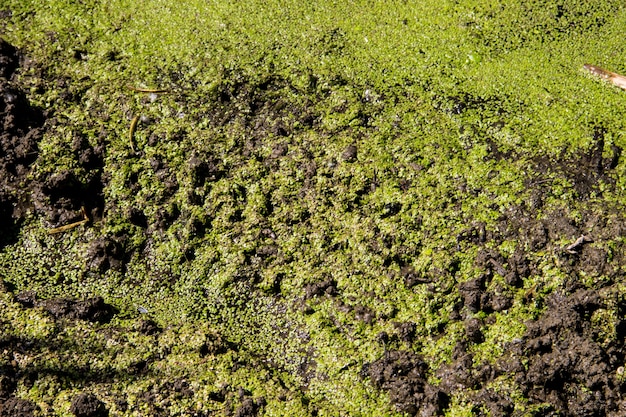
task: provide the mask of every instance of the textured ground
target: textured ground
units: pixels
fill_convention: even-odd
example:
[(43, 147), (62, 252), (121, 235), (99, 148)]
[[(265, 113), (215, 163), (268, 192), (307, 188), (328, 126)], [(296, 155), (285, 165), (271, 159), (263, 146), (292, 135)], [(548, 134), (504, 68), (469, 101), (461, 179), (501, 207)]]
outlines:
[(158, 0), (142, 7), (120, 0), (106, 3), (0, 1), (0, 173), (0, 416), (269, 416), (278, 415), (617, 416), (626, 414), (626, 308), (624, 272), (626, 164), (623, 159), (626, 94), (580, 70), (587, 61), (624, 73), (624, 48), (618, 37), (626, 19), (620, 2), (477, 2), (395, 4), (393, 10), (384, 3), (309, 6), (247, 2), (211, 4), (198, 1), (176, 9)]

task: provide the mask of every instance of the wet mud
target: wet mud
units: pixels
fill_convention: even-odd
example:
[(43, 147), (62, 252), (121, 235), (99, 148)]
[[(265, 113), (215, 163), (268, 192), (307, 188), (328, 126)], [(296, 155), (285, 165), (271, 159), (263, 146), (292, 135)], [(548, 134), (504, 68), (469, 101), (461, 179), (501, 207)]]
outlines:
[(428, 365), (418, 355), (407, 351), (387, 351), (383, 358), (368, 364), (362, 369), (362, 374), (371, 380), (376, 388), (387, 391), (391, 401), (398, 410), (410, 415), (431, 416), (441, 415), (448, 405), (450, 399), (445, 392), (427, 381)]
[(33, 308), (41, 308), (56, 318), (62, 318), (78, 320), (86, 320), (92, 322), (105, 323), (109, 322), (116, 312), (114, 307), (105, 303), (101, 297), (97, 297), (79, 301), (61, 298), (55, 298), (43, 300), (38, 300), (35, 293), (29, 291), (17, 293), (15, 300), (26, 307)]
[(103, 402), (99, 400), (96, 396), (89, 394), (80, 394), (73, 398), (72, 401), (70, 411), (77, 417), (107, 417), (109, 414)]
[(28, 187), (23, 187), (28, 177), (30, 165), (37, 159), (38, 151), (38, 143), (42, 138), (45, 116), (42, 110), (31, 107), (23, 91), (11, 81), (15, 71), (19, 67), (20, 55), (16, 49), (4, 41), (0, 39), (0, 116), (2, 127), (0, 134), (0, 152), (3, 156), (0, 160), (0, 245), (12, 242), (17, 232), (17, 228), (25, 215), (31, 202)]

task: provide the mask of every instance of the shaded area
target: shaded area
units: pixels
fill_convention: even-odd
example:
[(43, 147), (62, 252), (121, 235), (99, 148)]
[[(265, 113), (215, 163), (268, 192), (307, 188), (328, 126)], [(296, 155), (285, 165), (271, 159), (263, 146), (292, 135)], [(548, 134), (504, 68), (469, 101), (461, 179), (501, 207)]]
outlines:
[(0, 247), (15, 241), (19, 225), (28, 210), (30, 200), (28, 190), (24, 185), (30, 172), (30, 165), (37, 159), (38, 151), (38, 143), (42, 138), (45, 115), (40, 109), (35, 108), (30, 105), (24, 93), (11, 81), (19, 65), (20, 53), (13, 47), (0, 38), (0, 189)]
[[(99, 297), (86, 300), (56, 299), (38, 300), (32, 292), (21, 292), (14, 297), (19, 307), (14, 313), (31, 309), (43, 310), (53, 319), (55, 330), (49, 336), (42, 338), (21, 337), (4, 333), (0, 337), (0, 348), (4, 353), (4, 364), (0, 370), (0, 417), (19, 416), (27, 417), (36, 415), (38, 408), (33, 402), (15, 396), (19, 384), (30, 387), (42, 379), (52, 380), (59, 386), (69, 389), (79, 387), (86, 391), (72, 396), (70, 410), (77, 417), (98, 417), (109, 416), (112, 407), (115, 413), (124, 412), (148, 412), (152, 415), (170, 415), (170, 408), (179, 410), (181, 400), (189, 405), (186, 414), (197, 416), (214, 415), (204, 411), (210, 404), (198, 404), (192, 401), (196, 392), (184, 377), (163, 375), (158, 369), (171, 353), (171, 348), (157, 353), (144, 354), (121, 367), (116, 362), (122, 360), (135, 349), (158, 345), (164, 331), (157, 324), (148, 318), (138, 317), (131, 328), (107, 324), (118, 312)], [(265, 405), (265, 398), (253, 396), (250, 391), (238, 386), (223, 385), (215, 387), (209, 398), (213, 408), (222, 410), (225, 415), (248, 417), (260, 415)], [(103, 394), (90, 392), (99, 384), (111, 384), (121, 381), (128, 383), (149, 380), (153, 382), (143, 391), (131, 398), (123, 392), (116, 395), (114, 404), (109, 397), (104, 401)], [(197, 359), (210, 358), (216, 355), (232, 355), (238, 349), (217, 335), (212, 333), (207, 335), (205, 342), (192, 350), (193, 354)], [(71, 336), (73, 332), (84, 327), (79, 321), (92, 323), (90, 327), (97, 337), (87, 338)], [(137, 336), (144, 336), (149, 346), (119, 346), (119, 341), (125, 341), (129, 336), (138, 341)], [(31, 363), (25, 365), (17, 363), (19, 358), (32, 358)], [(242, 357), (236, 366), (249, 366)]]

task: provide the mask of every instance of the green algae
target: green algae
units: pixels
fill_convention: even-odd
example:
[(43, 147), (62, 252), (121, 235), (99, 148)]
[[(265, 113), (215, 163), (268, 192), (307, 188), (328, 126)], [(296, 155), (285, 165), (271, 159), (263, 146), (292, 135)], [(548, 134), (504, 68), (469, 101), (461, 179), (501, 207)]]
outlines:
[[(19, 74), (32, 102), (53, 112), (55, 121), (46, 132), (32, 175), (40, 179), (68, 169), (84, 180), (90, 173), (80, 167), (70, 148), (76, 134), (94, 145), (105, 141), (105, 215), (91, 224), (54, 237), (45, 232), (51, 225), (34, 213), (25, 222), (17, 243), (2, 248), (2, 279), (21, 290), (35, 290), (41, 297), (101, 295), (124, 315), (120, 322), (91, 329), (72, 324), (57, 337), (50, 334), (48, 317), (25, 318), (18, 332), (29, 338), (57, 338), (66, 350), (40, 353), (42, 364), (24, 363), (25, 368), (57, 369), (70, 362), (112, 375), (106, 381), (77, 380), (100, 395), (114, 415), (152, 414), (142, 395), (165, 380), (183, 378), (193, 384), (195, 395), (167, 406), (171, 416), (192, 408), (226, 413), (214, 394), (226, 385), (237, 408), (236, 386), (266, 399), (265, 415), (395, 415), (394, 407), (360, 375), (363, 365), (379, 358), (386, 349), (377, 336), (394, 333), (394, 322), (416, 323), (415, 341), (397, 345), (423, 354), (433, 369), (450, 360), (455, 345), (464, 335), (462, 323), (449, 318), (459, 297), (454, 285), (481, 276), (475, 262), (480, 245), (458, 239), (472, 224), (495, 230), (503, 213), (530, 200), (534, 156), (555, 160), (589, 149), (596, 126), (607, 129), (605, 154), (612, 144), (623, 146), (625, 95), (580, 71), (586, 61), (622, 71), (623, 44), (617, 41), (625, 16), (618, 2), (604, 1), (599, 8), (582, 2), (547, 2), (496, 4), (489, 2), (362, 2), (301, 5), (294, 2), (190, 2), (180, 7), (164, 1), (137, 2), (3, 1), (0, 6), (13, 12), (2, 36), (22, 49), (34, 63)], [(539, 316), (547, 296), (562, 287), (566, 275), (556, 254), (531, 250), (541, 272), (510, 291), (515, 302), (509, 310), (492, 314), (483, 342), (471, 346), (476, 363), (495, 362), (506, 344), (524, 333), (524, 321)], [(65, 380), (43, 377), (32, 388), (20, 387), (20, 395), (48, 405), (51, 416), (67, 414), (70, 395), (83, 389), (72, 381), (78, 371), (70, 369)], [(125, 270), (96, 273), (84, 265), (90, 242), (100, 236), (125, 236), (130, 259)], [(563, 207), (573, 219), (582, 206), (570, 181), (557, 177), (538, 218)], [(139, 304), (166, 330), (157, 338), (136, 334)], [(339, 297), (305, 299), (305, 286), (329, 279), (335, 282)], [(217, 166), (214, 178), (199, 178), (188, 162), (193, 155), (212, 156)], [(616, 186), (603, 193), (607, 201), (623, 202), (624, 163), (615, 167)], [(403, 266), (437, 282), (410, 288), (399, 278)], [(201, 357), (202, 346), (216, 335), (237, 346)], [(604, 339), (613, 335), (611, 311), (594, 315)], [(462, 394), (455, 396), (447, 415), (473, 415)], [(127, 89), (128, 85), (168, 88), (171, 92), (154, 98)], [(149, 233), (129, 220), (130, 209), (142, 211), (148, 225), (162, 224)], [(134, 114), (143, 116), (134, 138), (139, 154), (132, 152), (127, 129)], [(124, 371), (141, 362), (149, 363), (147, 375), (131, 375)], [(510, 239), (495, 249), (510, 255), (520, 243)], [(348, 161), (341, 155), (351, 143), (358, 147), (356, 161)], [(2, 316), (3, 321), (26, 312), (13, 304)], [(127, 411), (115, 405), (115, 394), (127, 393)], [(514, 152), (516, 158), (492, 158), (494, 142), (501, 153)], [(370, 324), (358, 314), (365, 307), (377, 318)], [(572, 236), (561, 236), (553, 245), (563, 247)], [(603, 278), (591, 276), (587, 286)]]

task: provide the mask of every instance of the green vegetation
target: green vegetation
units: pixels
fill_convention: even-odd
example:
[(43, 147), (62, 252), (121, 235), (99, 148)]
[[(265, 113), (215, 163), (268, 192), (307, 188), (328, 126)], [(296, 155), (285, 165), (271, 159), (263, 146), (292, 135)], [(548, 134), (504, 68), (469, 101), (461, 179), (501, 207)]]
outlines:
[[(33, 290), (40, 298), (101, 296), (119, 311), (111, 323), (56, 322), (41, 309), (24, 309), (6, 292), (0, 294), (0, 331), (51, 345), (23, 358), (22, 368), (40, 370), (34, 383), (19, 382), (18, 395), (35, 401), (45, 415), (70, 415), (71, 396), (84, 391), (96, 393), (113, 415), (153, 415), (147, 395), (168, 415), (186, 415), (187, 410), (224, 413), (237, 409), (244, 398), (265, 399), (261, 415), (400, 415), (385, 393), (362, 376), (363, 366), (380, 358), (387, 349), (410, 350), (424, 356), (432, 371), (448, 361), (465, 332), (463, 322), (453, 316), (461, 300), (457, 286), (482, 275), (476, 256), (488, 249), (507, 258), (518, 250), (525, 250), (539, 272), (510, 287), (497, 271), (486, 290), (505, 291), (514, 303), (500, 312), (461, 310), (462, 317), (482, 320), (484, 339), (471, 345), (475, 363), (495, 363), (508, 343), (524, 334), (526, 321), (540, 316), (547, 296), (562, 287), (567, 275), (556, 249), (572, 243), (572, 235), (551, 237), (547, 248), (533, 248), (513, 235), (496, 243), (463, 237), (478, 230), (497, 231), (505, 214), (534, 200), (532, 185), (552, 178), (553, 184), (531, 221), (540, 221), (560, 211), (573, 220), (609, 206), (621, 211), (626, 195), (626, 164), (620, 162), (610, 174), (615, 183), (583, 199), (570, 180), (550, 165), (590, 152), (597, 127), (605, 129), (603, 154), (610, 158), (611, 145), (626, 146), (626, 94), (581, 70), (587, 61), (625, 74), (623, 31), (626, 19), (622, 1), (547, 1), (366, 1), (306, 3), (294, 1), (141, 1), (0, 0), (0, 9), (12, 12), (0, 26), (1, 36), (28, 57), (16, 80), (27, 89), (30, 102), (51, 112), (30, 179), (40, 181), (67, 170), (85, 184), (94, 174), (82, 165), (71, 145), (77, 138), (106, 148), (102, 171), (104, 210), (100, 219), (61, 234), (49, 235), (47, 229), (59, 226), (33, 208), (22, 225), (17, 240), (0, 251), (0, 278), (18, 291)], [(95, 239), (118, 241), (127, 257), (122, 268), (98, 268), (88, 255)], [(614, 337), (617, 305), (593, 315), (604, 341)], [(473, 415), (468, 392), (453, 394), (447, 415)], [(382, 342), (380, 334), (396, 335), (398, 323), (415, 323), (415, 338)], [(189, 397), (167, 397), (168, 381), (186, 379), (194, 394)], [(138, 329), (147, 316), (164, 330), (148, 336)], [(168, 93), (155, 95), (133, 91), (127, 86), (168, 89)], [(315, 285), (329, 281), (335, 294), (310, 293)], [(621, 247), (623, 236), (604, 236), (603, 245)], [(606, 277), (589, 271), (585, 285), (591, 288)], [(408, 285), (404, 276), (408, 269), (426, 284)], [(134, 115), (141, 116), (132, 141), (127, 131)], [(491, 383), (508, 387), (514, 382), (501, 378)], [(145, 227), (131, 218), (138, 212), (145, 218)], [(519, 392), (517, 410), (527, 406)], [(548, 161), (541, 173), (537, 161)]]

